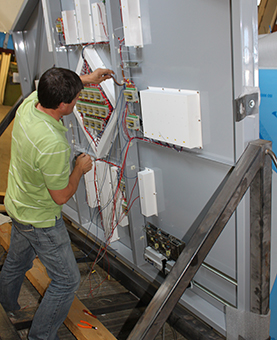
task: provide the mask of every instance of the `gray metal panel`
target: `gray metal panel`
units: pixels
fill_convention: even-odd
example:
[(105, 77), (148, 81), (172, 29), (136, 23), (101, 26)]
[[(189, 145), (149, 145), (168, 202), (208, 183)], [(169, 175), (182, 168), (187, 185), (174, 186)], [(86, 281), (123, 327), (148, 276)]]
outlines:
[[(234, 123), (233, 108), (234, 90), (236, 98), (242, 85), (242, 55), (241, 35), (245, 25), (250, 34), (251, 43), (255, 34), (252, 26), (256, 19), (251, 17), (255, 7), (255, 0), (208, 0), (177, 0), (173, 1), (161, 0), (140, 0), (145, 44), (143, 48), (123, 47), (123, 60), (139, 61), (139, 67), (125, 70), (127, 76), (133, 80), (139, 91), (151, 86), (196, 90), (200, 92), (202, 115), (203, 139), (203, 150), (195, 150), (180, 152), (150, 143), (132, 141), (127, 159), (126, 178), (127, 196), (131, 192), (137, 172), (147, 166), (155, 170), (159, 208), (159, 216), (146, 218), (141, 214), (139, 200), (135, 201), (129, 214), (130, 225), (120, 229), (119, 234), (122, 238), (110, 245), (114, 252), (141, 274), (152, 280), (156, 280), (157, 270), (144, 262), (145, 235), (144, 228), (145, 222), (149, 221), (178, 238), (183, 238), (195, 219), (228, 171), (235, 162), (249, 140), (257, 138), (256, 117), (248, 117), (240, 123)], [(44, 19), (40, 10), (31, 11), (35, 14), (27, 17), (26, 7), (31, 8), (37, 2), (30, 0), (25, 2), (18, 24), (20, 30), (17, 42), (24, 42), (24, 49), (18, 59), (20, 76), (27, 79), (27, 85), (23, 83), (25, 93), (30, 90), (33, 79), (39, 77), (45, 70), (54, 65), (75, 69), (81, 54), (81, 46), (61, 46), (55, 31), (55, 20), (61, 16), (61, 11), (74, 8), (73, 1), (63, 1), (47, 0), (54, 52), (48, 51)], [(206, 259), (206, 263), (230, 278), (238, 281), (237, 294), (233, 286), (222, 288), (221, 296), (226, 295), (228, 301), (232, 303), (237, 299), (237, 305), (243, 308), (247, 307), (248, 271), (249, 262), (246, 254), (249, 247), (248, 197), (240, 205), (235, 215), (231, 220)], [(106, 0), (107, 18), (109, 28), (110, 46), (96, 47), (105, 64), (116, 72), (116, 78), (120, 81), (122, 77), (118, 49), (119, 45), (118, 38), (123, 38), (123, 34), (119, 1)], [(224, 333), (224, 316), (222, 305), (218, 306), (206, 293), (200, 293), (198, 288), (187, 292), (182, 299), (191, 310)], [(81, 181), (74, 201), (64, 207), (65, 213), (84, 229), (97, 236), (103, 231), (89, 220), (95, 211), (85, 206), (85, 184)], [(87, 141), (74, 119), (74, 129), (79, 138), (79, 147), (87, 148)], [(205, 276), (206, 271), (201, 270), (196, 278), (200, 283), (209, 286)], [(111, 152), (110, 157), (117, 162), (121, 153), (121, 147), (117, 144), (118, 149)], [(206, 274), (215, 286), (221, 284), (214, 274)], [(139, 115), (140, 108), (137, 104), (132, 107)], [(132, 198), (139, 195), (136, 187)], [(212, 312), (208, 312), (211, 305), (216, 306)], [(116, 87), (116, 98), (121, 90)], [(121, 139), (121, 146), (125, 145), (125, 141)]]
[(141, 69), (133, 70), (134, 81), (141, 91), (149, 86), (176, 88), (200, 91), (203, 134), (203, 155), (233, 164), (234, 160), (233, 112), (232, 103), (233, 99), (232, 88), (232, 63), (230, 9), (230, 1), (203, 1), (199, 0), (189, 1), (177, 1), (171, 2), (164, 0), (153, 0), (148, 2), (148, 8), (151, 27), (151, 37), (152, 43), (134, 51), (130, 50), (141, 62)]

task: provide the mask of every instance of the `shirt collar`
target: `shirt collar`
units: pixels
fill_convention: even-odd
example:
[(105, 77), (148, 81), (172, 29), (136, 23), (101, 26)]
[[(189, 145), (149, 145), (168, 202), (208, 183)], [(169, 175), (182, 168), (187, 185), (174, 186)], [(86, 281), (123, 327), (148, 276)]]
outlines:
[(59, 122), (54, 118), (46, 113), (43, 112), (37, 109), (36, 106), (38, 102), (38, 100), (37, 98), (33, 100), (33, 113), (38, 117), (42, 119), (53, 126), (55, 128), (61, 131), (65, 132), (69, 131), (68, 130), (63, 124), (61, 120)]

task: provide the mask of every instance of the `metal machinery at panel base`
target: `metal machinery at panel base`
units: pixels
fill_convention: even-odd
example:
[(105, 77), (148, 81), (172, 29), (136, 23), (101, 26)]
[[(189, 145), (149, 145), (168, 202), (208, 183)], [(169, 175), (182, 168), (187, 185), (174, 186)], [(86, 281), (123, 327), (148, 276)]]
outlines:
[[(88, 73), (99, 67), (114, 69), (115, 77), (97, 86), (90, 85), (83, 90), (72, 115), (63, 118), (68, 130), (68, 139), (72, 145), (72, 159), (81, 152), (89, 153), (94, 161), (93, 170), (84, 177), (75, 195), (63, 208), (63, 213), (76, 225), (102, 243), (101, 257), (107, 248), (137, 272), (149, 280), (161, 284), (192, 237), (194, 222), (226, 175), (236, 163), (249, 142), (258, 138), (258, 103), (257, 8), (256, 0), (209, 1), (197, 0), (108, 0), (104, 1), (90, 0), (30, 0), (25, 2), (15, 23), (12, 32), (18, 63), (23, 95), (28, 95), (34, 88), (34, 82), (45, 70), (54, 65), (69, 68), (80, 74)], [(244, 197), (179, 301), (184, 306), (220, 333), (226, 335), (226, 305), (239, 311), (251, 311), (250, 280), (250, 207), (249, 192)]]

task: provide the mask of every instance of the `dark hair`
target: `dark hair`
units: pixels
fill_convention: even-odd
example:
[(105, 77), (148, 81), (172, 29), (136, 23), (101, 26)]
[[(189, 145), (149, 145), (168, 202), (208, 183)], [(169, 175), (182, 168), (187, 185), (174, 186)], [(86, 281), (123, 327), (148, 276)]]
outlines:
[(82, 82), (79, 76), (74, 72), (68, 69), (54, 67), (49, 69), (41, 76), (38, 87), (38, 98), (39, 102), (43, 107), (47, 108), (54, 109), (58, 108), (59, 104), (63, 102), (68, 104), (72, 102), (72, 101), (83, 88)]

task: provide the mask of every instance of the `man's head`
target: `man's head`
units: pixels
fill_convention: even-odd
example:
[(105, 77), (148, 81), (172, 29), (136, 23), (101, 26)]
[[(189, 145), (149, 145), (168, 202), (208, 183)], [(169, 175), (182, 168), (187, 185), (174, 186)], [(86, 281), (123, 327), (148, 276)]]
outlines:
[(57, 109), (60, 103), (64, 103), (68, 104), (72, 102), (76, 97), (79, 92), (83, 89), (83, 85), (81, 80), (79, 76), (74, 72), (68, 69), (60, 68), (53, 67), (45, 72), (41, 77), (39, 82), (38, 89), (38, 98), (39, 102), (44, 108), (53, 109)]

